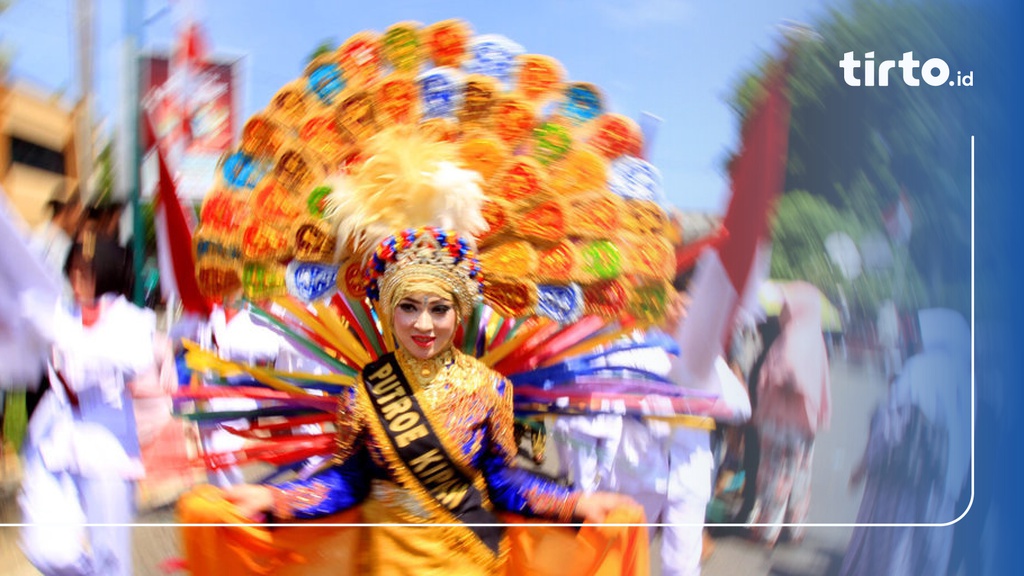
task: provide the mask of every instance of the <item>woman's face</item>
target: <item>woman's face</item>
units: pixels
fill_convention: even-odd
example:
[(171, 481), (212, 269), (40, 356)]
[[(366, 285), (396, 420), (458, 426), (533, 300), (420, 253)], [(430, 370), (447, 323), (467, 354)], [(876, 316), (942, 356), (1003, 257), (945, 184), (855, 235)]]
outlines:
[(79, 305), (83, 305), (92, 304), (96, 299), (96, 280), (94, 272), (80, 259), (76, 258), (72, 263), (68, 271), (69, 280), (75, 300)]
[(449, 299), (427, 293), (413, 293), (405, 297), (396, 305), (393, 318), (394, 331), (400, 347), (417, 359), (429, 359), (445, 349), (452, 340), (457, 323), (457, 318), (453, 302)]

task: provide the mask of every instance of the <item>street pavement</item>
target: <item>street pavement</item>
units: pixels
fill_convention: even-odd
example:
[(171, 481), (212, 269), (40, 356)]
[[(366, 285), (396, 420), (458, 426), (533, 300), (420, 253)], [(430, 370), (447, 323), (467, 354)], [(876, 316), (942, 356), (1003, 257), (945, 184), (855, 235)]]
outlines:
[[(833, 360), (831, 377), (833, 416), (831, 429), (819, 434), (815, 448), (809, 522), (822, 524), (851, 523), (855, 521), (861, 493), (848, 488), (849, 475), (865, 446), (871, 412), (885, 393), (884, 377), (873, 367)], [(810, 527), (800, 544), (780, 543), (773, 551), (746, 539), (742, 533), (715, 537), (715, 551), (704, 567), (703, 576), (830, 576), (837, 575), (852, 527)], [(180, 557), (173, 507), (175, 489), (165, 489), (142, 496), (137, 524), (133, 529), (133, 541), (135, 573), (141, 576), (169, 574), (164, 563)], [(0, 572), (8, 576), (23, 576), (39, 574), (26, 560), (18, 547), (18, 527), (0, 526)], [(20, 522), (16, 500), (17, 472), (5, 468), (0, 476), (0, 525)], [(660, 575), (657, 565), (658, 539), (652, 546), (652, 574)]]

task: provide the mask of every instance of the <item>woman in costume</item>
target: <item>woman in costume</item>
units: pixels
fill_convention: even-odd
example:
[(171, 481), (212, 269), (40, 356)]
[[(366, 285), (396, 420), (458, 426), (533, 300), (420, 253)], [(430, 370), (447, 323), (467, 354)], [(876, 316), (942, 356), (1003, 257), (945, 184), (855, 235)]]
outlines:
[[(74, 297), (72, 306), (58, 309), (52, 324), (54, 340), (49, 368), (51, 386), (30, 421), (26, 443), (23, 491), (19, 501), (24, 514), (23, 549), (30, 561), (44, 574), (128, 574), (132, 573), (131, 528), (135, 503), (135, 481), (144, 476), (139, 433), (132, 399), (153, 399), (138, 406), (146, 416), (144, 433), (148, 439), (160, 424), (170, 421), (169, 396), (176, 386), (172, 356), (158, 346), (155, 314), (138, 308), (119, 295), (124, 255), (114, 241), (89, 235), (71, 248), (66, 269)], [(74, 522), (97, 524), (86, 528)], [(161, 376), (150, 377), (158, 369)], [(67, 523), (55, 528), (52, 523)]]
[[(358, 573), (499, 573), (507, 563), (533, 567), (540, 555), (520, 551), (536, 546), (544, 530), (510, 528), (505, 539), (497, 511), (561, 522), (577, 521), (600, 522), (611, 509), (635, 509), (628, 522), (639, 522), (642, 514), (629, 498), (601, 492), (584, 496), (557, 483), (512, 466), (518, 450), (514, 439), (512, 384), (480, 361), (454, 346), (457, 329), (478, 312), (483, 275), (466, 234), (424, 225), (391, 235), (383, 233), (399, 221), (439, 221), (469, 229), (480, 228), (478, 173), (453, 164), (449, 146), (399, 128), (375, 136), (365, 149), (370, 160), (337, 186), (333, 206), (342, 217), (337, 244), (351, 246), (353, 262), (365, 262), (365, 295), (372, 302), (377, 318), (366, 317), (381, 333), (360, 328), (359, 337), (388, 343), (387, 351), (360, 364), (359, 378), (328, 398), (291, 393), (287, 398), (304, 406), (337, 405), (333, 435), (294, 436), (297, 442), (330, 438), (334, 465), (309, 477), (304, 469), (296, 480), (260, 486), (242, 485), (223, 493), (237, 508), (212, 520), (218, 522), (256, 519), (269, 512), (276, 521), (315, 519), (358, 507), (369, 539)], [(213, 573), (224, 568), (203, 563), (211, 540), (200, 535), (201, 528), (184, 534), (190, 562), (195, 573)], [(216, 501), (221, 494), (210, 491), (187, 496), (179, 507), (183, 522), (208, 523), (203, 503)], [(279, 299), (296, 318), (317, 311), (300, 325), (313, 326), (329, 317), (333, 309), (323, 304), (299, 307)], [(253, 394), (265, 402), (285, 397), (227, 386), (205, 386), (187, 394)], [(621, 554), (623, 565), (646, 565), (645, 544)], [(270, 537), (276, 550), (288, 553), (281, 534), (252, 534), (258, 539)], [(346, 329), (324, 337), (334, 347), (342, 337), (356, 338)], [(209, 462), (234, 461), (234, 455), (206, 454)], [(233, 367), (259, 377), (270, 373), (233, 363)], [(258, 424), (249, 429), (258, 441), (269, 425)], [(448, 524), (413, 528), (378, 524)], [(203, 354), (196, 352), (191, 362), (204, 365)], [(557, 541), (574, 546), (572, 535)], [(601, 539), (592, 550), (607, 551)], [(359, 355), (349, 347), (340, 347), (356, 359)], [(246, 567), (263, 562), (249, 558)]]
[[(310, 62), (303, 79), (286, 85), (244, 128), (239, 150), (224, 161), (220, 180), (205, 201), (195, 242), (198, 280), (204, 293), (217, 297), (241, 288), (255, 311), (308, 353), (327, 363), (333, 373), (316, 375), (264, 370), (221, 361), (198, 349), (189, 356), (208, 384), (185, 391), (182, 413), (199, 420), (217, 421), (200, 406), (208, 398), (236, 395), (259, 398), (260, 409), (249, 412), (251, 447), (233, 454), (206, 454), (207, 466), (217, 467), (228, 461), (263, 460), (281, 467), (302, 467), (297, 483), (278, 483), (274, 489), (245, 487), (227, 493), (248, 514), (280, 508), (275, 516), (309, 518), (362, 503), (365, 520), (406, 519), (421, 523), (457, 519), (478, 525), (477, 512), (505, 510), (553, 520), (600, 519), (603, 496), (586, 497), (509, 467), (516, 450), (511, 420), (519, 402), (545, 410), (549, 395), (532, 400), (517, 394), (540, 381), (517, 382), (516, 396), (506, 380), (547, 363), (556, 370), (573, 355), (663, 314), (671, 246), (661, 238), (665, 215), (648, 196), (654, 168), (637, 157), (643, 140), (636, 122), (606, 111), (594, 86), (566, 80), (557, 60), (524, 53), (492, 35), (474, 36), (463, 22), (447, 21), (428, 26), (403, 21), (382, 33), (355, 34), (334, 53)], [(371, 560), (386, 560), (380, 569), (416, 571), (414, 562), (438, 562), (459, 544), (454, 561), (475, 563), (477, 572), (491, 572), (503, 565), (504, 539), (489, 529), (480, 538), (463, 526), (405, 529), (371, 526)], [(336, 451), (336, 467), (310, 476), (301, 459)], [(269, 538), (280, 560), (287, 554), (282, 531), (250, 532), (253, 547)], [(184, 519), (223, 518), (235, 511), (203, 517), (199, 495), (183, 501)], [(193, 569), (206, 550), (198, 528), (185, 536)], [(296, 434), (292, 422), (323, 422), (338, 433)], [(241, 370), (255, 377), (256, 386), (224, 386), (228, 372)], [(470, 262), (477, 247), (487, 280), (484, 302), (476, 302), (481, 277)], [(410, 467), (396, 459), (410, 445), (429, 456)], [(511, 525), (507, 540), (540, 542), (539, 530), (523, 531)], [(379, 383), (382, 421), (371, 408), (374, 377), (403, 379)], [(511, 544), (510, 563), (540, 556)], [(364, 265), (370, 276), (368, 289), (362, 284)], [(421, 317), (433, 335), (416, 328)], [(408, 469), (427, 474), (422, 483)], [(418, 319), (401, 325), (405, 313)], [(602, 558), (608, 549), (591, 545)], [(223, 532), (226, 539), (245, 531)]]
[[(318, 517), (363, 503), (364, 520), (374, 523), (496, 524), (495, 508), (562, 522), (577, 520), (599, 523), (612, 508), (629, 503), (628, 498), (606, 493), (583, 495), (513, 466), (517, 450), (513, 439), (511, 386), (503, 377), (451, 346), (458, 324), (467, 317), (480, 289), (477, 264), (465, 241), (440, 229), (426, 227), (384, 240), (371, 260), (369, 271), (373, 283), (369, 291), (382, 322), (398, 342), (397, 350), (368, 365), (341, 408), (336, 466), (313, 477), (272, 486), (242, 486), (227, 493), (246, 515), (268, 512), (281, 519)], [(500, 571), (508, 551), (498, 526), (438, 526), (412, 531), (388, 525), (369, 528), (368, 569), (381, 574), (435, 573), (492, 574)]]

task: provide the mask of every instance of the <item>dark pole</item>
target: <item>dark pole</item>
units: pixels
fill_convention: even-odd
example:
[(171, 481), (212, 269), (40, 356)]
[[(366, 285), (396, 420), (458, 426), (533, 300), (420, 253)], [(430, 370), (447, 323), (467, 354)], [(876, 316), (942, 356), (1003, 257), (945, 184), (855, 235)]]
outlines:
[(124, 3), (125, 9), (126, 76), (128, 85), (126, 87), (128, 116), (127, 145), (128, 170), (126, 174), (131, 205), (133, 228), (133, 300), (136, 305), (143, 306), (145, 298), (142, 276), (145, 252), (145, 230), (141, 213), (140, 166), (141, 161), (140, 138), (141, 96), (140, 91), (140, 69), (141, 63), (140, 52), (142, 44), (143, 28), (142, 9), (144, 2), (129, 1)]

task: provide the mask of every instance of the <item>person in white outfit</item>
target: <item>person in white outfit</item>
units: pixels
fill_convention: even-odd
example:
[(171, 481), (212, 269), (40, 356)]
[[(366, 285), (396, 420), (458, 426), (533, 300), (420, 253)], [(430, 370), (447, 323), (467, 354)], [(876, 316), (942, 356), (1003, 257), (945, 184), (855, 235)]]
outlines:
[[(73, 305), (57, 307), (52, 326), (53, 344), (48, 369), (51, 385), (29, 422), (22, 489), (19, 501), (26, 525), (22, 531), (22, 549), (29, 560), (45, 575), (87, 574), (119, 575), (132, 573), (131, 525), (135, 510), (135, 482), (144, 475), (133, 398), (167, 396), (175, 385), (174, 367), (168, 354), (157, 353), (159, 344), (154, 313), (136, 307), (118, 294), (123, 256), (114, 242), (90, 237), (72, 246), (67, 269), (74, 296)], [(141, 378), (154, 370), (167, 371), (164, 378)]]
[[(241, 304), (237, 306), (215, 304), (208, 318), (185, 316), (175, 327), (175, 340), (191, 339), (197, 342), (202, 348), (214, 351), (222, 359), (251, 366), (270, 367), (283, 371), (313, 374), (326, 374), (330, 372), (328, 368), (268, 326), (260, 322), (248, 306)], [(241, 418), (217, 424), (198, 426), (203, 450), (208, 453), (228, 453), (244, 449), (246, 439), (225, 429), (244, 430), (249, 427), (248, 419)], [(208, 482), (223, 489), (246, 482), (242, 468), (237, 465), (228, 465), (207, 472)], [(214, 398), (206, 401), (211, 411), (254, 411), (259, 405), (255, 400), (247, 398)], [(322, 431), (318, 425), (303, 425), (300, 430), (313, 435)], [(315, 468), (319, 459), (311, 459), (307, 468)]]
[(54, 276), (62, 281), (65, 295), (71, 295), (68, 279), (64, 277), (64, 268), (75, 237), (82, 222), (82, 206), (76, 197), (66, 201), (55, 198), (48, 202), (48, 206), (51, 211), (51, 218), (34, 231), (30, 240), (30, 248), (38, 254)]
[[(214, 349), (220, 357), (226, 360), (257, 366), (274, 366), (282, 349), (283, 339), (271, 329), (254, 321), (252, 314), (247, 308), (227, 308), (217, 305), (212, 311), (201, 338), (204, 347)], [(203, 447), (208, 452), (228, 452), (241, 449), (245, 443), (245, 439), (228, 431), (221, 426), (200, 428)], [(245, 479), (240, 466), (227, 466), (207, 473), (210, 483), (222, 488), (244, 483)], [(208, 401), (212, 410), (252, 410), (258, 408), (255, 400), (240, 398), (216, 398)], [(248, 420), (240, 419), (222, 424), (237, 430), (248, 429)]]
[[(709, 430), (670, 424), (662, 420), (610, 414), (560, 417), (549, 423), (563, 476), (568, 476), (574, 484), (585, 491), (611, 491), (630, 496), (644, 506), (647, 523), (662, 524), (660, 558), (662, 575), (699, 575), (706, 508), (711, 497), (714, 462)], [(638, 369), (664, 376), (671, 375), (673, 364), (679, 360), (657, 343), (642, 344), (653, 335), (636, 333), (632, 340), (638, 346), (604, 356), (604, 363), (613, 369)], [(723, 390), (723, 402), (733, 410), (732, 423), (738, 423), (750, 418), (750, 406), (745, 389), (720, 356), (715, 362), (713, 378), (717, 380), (714, 387)], [(643, 401), (645, 412), (654, 415), (671, 413), (663, 408), (668, 398), (651, 394)], [(652, 538), (657, 530), (652, 526), (650, 533)]]

